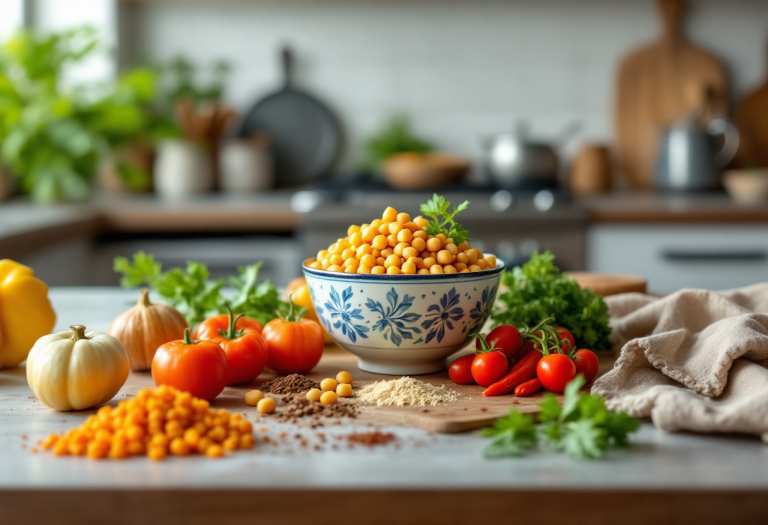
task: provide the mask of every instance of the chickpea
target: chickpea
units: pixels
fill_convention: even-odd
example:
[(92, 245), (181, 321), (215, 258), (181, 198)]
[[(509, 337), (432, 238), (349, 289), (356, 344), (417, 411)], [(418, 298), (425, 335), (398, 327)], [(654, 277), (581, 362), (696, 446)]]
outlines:
[(326, 378), (321, 381), (321, 391), (323, 392), (330, 391), (334, 391), (336, 388), (337, 384), (338, 384), (336, 380), (331, 378)]
[(455, 262), (453, 265), (458, 272), (460, 272), (468, 267), (467, 266), (467, 265), (463, 263), (459, 262)]
[(378, 230), (378, 229), (381, 225), (383, 221), (380, 219), (376, 219), (371, 222), (370, 227)]
[(441, 233), (438, 234), (434, 237), (440, 239), (441, 243), (445, 243), (446, 239), (447, 241), (447, 237), (445, 234)]
[(456, 255), (456, 260), (461, 263), (465, 264), (465, 265), (469, 263), (469, 258), (466, 252), (461, 252)]
[(419, 238), (425, 241), (428, 239), (428, 234), (423, 230), (416, 230), (418, 231), (414, 232), (414, 236), (415, 238)]
[(385, 264), (384, 266), (388, 268), (393, 266), (399, 268), (401, 263), (399, 255), (393, 254), (386, 258)]
[(336, 381), (340, 384), (353, 384), (353, 379), (352, 374), (346, 371), (341, 371), (337, 374), (336, 379)]
[(367, 255), (372, 254), (373, 250), (372, 246), (369, 244), (362, 244), (356, 251), (356, 256), (359, 260), (360, 259), (365, 255)]
[(344, 273), (354, 274), (357, 273), (357, 267), (350, 266), (343, 269)]
[(423, 259), (423, 264), (424, 268), (429, 269), (433, 266), (437, 264), (437, 261), (432, 257), (428, 257)]
[(394, 222), (397, 218), (398, 213), (395, 209), (391, 207), (387, 207), (383, 213), (382, 216), (382, 221), (387, 222)]
[(473, 250), (468, 250), (464, 253), (466, 253), (468, 258), (468, 263), (471, 265), (475, 265), (477, 261), (477, 254), (473, 252), (475, 251)]
[(338, 397), (335, 391), (326, 391), (321, 395), (320, 401), (323, 405), (327, 405), (336, 404), (338, 401)]
[(473, 264), (469, 266), (468, 269), (471, 272), (476, 272), (481, 271), (481, 268), (478, 266), (474, 264)]
[(311, 402), (317, 402), (319, 401), (322, 394), (322, 393), (319, 389), (315, 388), (312, 388), (314, 389), (309, 390), (306, 395), (306, 399)]
[(347, 233), (347, 235), (351, 237), (353, 233), (359, 232), (361, 231), (361, 227), (356, 225), (352, 225), (348, 228)]
[(410, 245), (406, 243), (402, 242), (397, 244), (394, 248), (394, 254), (395, 254), (399, 256), (403, 256), (403, 253), (406, 248), (410, 248)]
[(446, 250), (450, 252), (454, 256), (458, 254), (458, 249), (455, 244), (451, 243), (449, 243), (443, 248)]
[(443, 271), (444, 269), (444, 273), (449, 274), (454, 274), (459, 272), (457, 270), (453, 265), (449, 264), (445, 266), (444, 265)]
[(332, 265), (327, 268), (327, 271), (336, 272), (342, 272), (343, 270), (341, 266), (337, 265)]
[(190, 450), (190, 446), (185, 442), (183, 438), (177, 437), (172, 440), (169, 446), (169, 450), (171, 454), (178, 456), (185, 456), (189, 454)]
[(406, 222), (408, 223), (404, 223), (404, 228), (408, 229), (412, 234), (421, 229), (419, 227), (416, 223), (412, 222)]
[(322, 261), (321, 260), (321, 265), (324, 270), (327, 270), (329, 266), (331, 266), (330, 260), (331, 259), (327, 258)]
[(484, 257), (484, 259), (487, 264), (489, 268), (496, 268), (497, 264), (497, 261), (495, 256), (493, 255), (489, 255)]
[(451, 264), (453, 261), (453, 255), (447, 250), (440, 250), (437, 255), (437, 262), (443, 265)]
[(329, 256), (329, 254), (328, 250), (320, 250), (317, 255), (317, 259), (320, 260), (328, 256)]
[(439, 251), (442, 247), (442, 243), (440, 239), (436, 237), (433, 237), (428, 240), (427, 240), (426, 244), (427, 250), (432, 251), (430, 252), (435, 252)]
[(361, 265), (360, 265), (357, 270), (357, 273), (360, 274), (370, 274), (371, 272), (371, 268), (367, 266)]
[(398, 243), (397, 238), (395, 234), (390, 234), (387, 238), (388, 245), (390, 248), (394, 248)]
[(462, 252), (470, 249), (470, 246), (468, 242), (466, 241), (461, 243), (457, 246), (459, 251)]
[(390, 275), (397, 275), (401, 273), (400, 268), (396, 266), (391, 266), (387, 269), (386, 273)]
[(366, 254), (361, 258), (360, 263), (362, 265), (366, 267), (373, 268), (376, 264), (376, 259), (370, 254)]
[(405, 224), (411, 221), (410, 215), (408, 213), (402, 212), (397, 214), (397, 222), (399, 222), (403, 224)]
[(375, 259), (379, 259), (377, 258), (381, 257), (381, 251), (376, 249), (373, 249), (371, 253)]
[(436, 264), (430, 267), (430, 273), (433, 274), (442, 274), (445, 272), (444, 271), (441, 265)]
[(349, 384), (339, 384), (336, 389), (336, 393), (338, 397), (346, 398), (352, 396), (352, 386)]
[(386, 273), (386, 270), (383, 265), (377, 265), (371, 269), (371, 273), (375, 275), (381, 275)]
[(421, 216), (418, 216), (413, 219), (413, 222), (417, 224), (420, 228), (425, 228), (429, 223), (429, 221), (425, 218)]
[(401, 271), (404, 274), (416, 274), (417, 269), (415, 264), (413, 262), (407, 261), (406, 262), (402, 264)]
[(394, 252), (392, 247), (388, 247), (382, 250), (381, 251), (381, 256), (385, 258), (393, 254)]
[(341, 257), (342, 260), (346, 260), (355, 257), (355, 250), (351, 249), (352, 248), (347, 248), (342, 252)]
[(399, 242), (404, 243), (409, 243), (413, 240), (413, 235), (411, 231), (407, 229), (401, 229), (397, 234), (397, 238)]
[(407, 260), (411, 258), (418, 257), (419, 253), (419, 251), (412, 247), (408, 246), (408, 247), (404, 248), (401, 255)]
[(357, 248), (363, 244), (362, 234), (360, 232), (356, 232), (351, 235), (350, 236), (350, 243), (353, 247)]
[(389, 222), (384, 222), (379, 226), (378, 230), (380, 234), (386, 236), (390, 234), (389, 229)]
[(379, 250), (383, 250), (384, 249), (388, 246), (387, 239), (384, 235), (378, 235), (373, 239), (372, 243), (372, 247)]
[(323, 269), (322, 266), (322, 264), (316, 261), (309, 264), (310, 268), (319, 269)]
[(429, 270), (425, 268), (422, 268), (418, 270), (417, 274), (429, 274), (431, 273), (430, 270)]
[(401, 231), (403, 230), (403, 224), (400, 222), (395, 221), (397, 222), (394, 222), (390, 223), (389, 227), (389, 231), (391, 235), (396, 235)]
[(224, 456), (224, 448), (220, 445), (216, 444), (212, 444), (206, 449), (205, 453), (207, 457), (214, 458), (219, 458)]
[(383, 266), (385, 265), (386, 258), (384, 256), (380, 256), (376, 258), (376, 265)]
[(364, 242), (370, 242), (379, 234), (378, 229), (372, 226), (367, 228), (362, 232), (362, 238)]
[(420, 253), (426, 249), (426, 241), (423, 239), (419, 237), (414, 236), (414, 237), (411, 242), (411, 246)]
[(477, 263), (475, 264), (481, 268), (481, 270), (484, 270), (488, 268), (488, 266), (485, 260), (483, 259), (478, 259)]
[(274, 412), (276, 407), (275, 401), (271, 398), (265, 397), (258, 402), (257, 409), (259, 413), (264, 414), (270, 414)]
[(342, 267), (347, 268), (351, 266), (355, 268), (359, 265), (359, 261), (355, 258), (350, 258), (345, 260), (342, 266)]

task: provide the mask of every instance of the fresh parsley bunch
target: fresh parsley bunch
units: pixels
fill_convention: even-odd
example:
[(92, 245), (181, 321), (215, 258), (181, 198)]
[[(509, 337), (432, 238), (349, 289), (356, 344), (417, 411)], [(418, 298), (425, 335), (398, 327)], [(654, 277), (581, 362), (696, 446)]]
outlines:
[(452, 238), (456, 245), (470, 241), (469, 232), (459, 224), (454, 221), (454, 217), (460, 212), (466, 210), (470, 201), (465, 201), (449, 212), (450, 204), (443, 196), (433, 194), (433, 198), (421, 205), (420, 208), (421, 213), (430, 221), (424, 230), (430, 235), (437, 235), (441, 233), (445, 234), (447, 238)]
[[(566, 386), (562, 407), (555, 396), (548, 392), (540, 406), (539, 421), (544, 424), (540, 431), (544, 439), (557, 450), (565, 452), (573, 457), (594, 459), (603, 457), (610, 448), (626, 448), (629, 444), (628, 436), (639, 429), (639, 420), (624, 412), (615, 412), (606, 408), (604, 398), (600, 395), (580, 393), (580, 389), (585, 383), (584, 377), (580, 374)], [(520, 456), (538, 445), (539, 435), (532, 416), (523, 414), (513, 408), (507, 416), (498, 419), (493, 426), (482, 430), (482, 436), (493, 438), (484, 450), (485, 457)]]
[(124, 257), (116, 257), (113, 262), (114, 270), (122, 274), (121, 286), (125, 288), (148, 285), (167, 303), (176, 308), (187, 320), (190, 325), (194, 326), (209, 317), (222, 313), (228, 303), (234, 314), (244, 314), (265, 324), (276, 317), (278, 313), (283, 314), (288, 311), (288, 304), (281, 300), (276, 287), (270, 281), (257, 282), (261, 262), (239, 268), (239, 275), (228, 278), (228, 284), (236, 290), (234, 298), (228, 299), (221, 292), (227, 282), (223, 279), (210, 280), (207, 265), (192, 261), (188, 262), (186, 269), (176, 268), (163, 272), (161, 263), (157, 262), (152, 254), (140, 251), (133, 255), (133, 263)]
[(548, 317), (553, 318), (553, 324), (568, 329), (575, 338), (577, 347), (598, 350), (610, 348), (608, 337), (610, 333), (608, 309), (602, 297), (588, 289), (582, 289), (577, 282), (561, 272), (554, 262), (554, 255), (547, 251), (542, 254), (534, 252), (530, 260), (521, 267), (516, 267), (502, 276), (502, 282), (507, 289), (498, 295), (497, 306), (491, 316), (496, 325), (503, 324), (533, 326)]

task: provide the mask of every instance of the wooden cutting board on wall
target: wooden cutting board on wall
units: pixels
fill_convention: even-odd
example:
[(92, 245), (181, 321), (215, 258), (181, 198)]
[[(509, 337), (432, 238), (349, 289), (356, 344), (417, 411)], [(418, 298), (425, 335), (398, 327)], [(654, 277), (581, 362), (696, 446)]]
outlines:
[(761, 86), (743, 98), (736, 108), (735, 117), (740, 136), (740, 142), (735, 163), (738, 167), (746, 168), (755, 167), (768, 167), (768, 77)]
[[(710, 112), (710, 116), (727, 114), (727, 80), (724, 68), (715, 56), (691, 44), (681, 33), (680, 25), (685, 9), (685, 0), (659, 0), (658, 5), (663, 24), (662, 34), (659, 40), (630, 54), (620, 63), (616, 88), (615, 121), (615, 146), (619, 167), (634, 189), (652, 188), (659, 142), (666, 127), (691, 111)], [(702, 93), (709, 93), (705, 103)]]

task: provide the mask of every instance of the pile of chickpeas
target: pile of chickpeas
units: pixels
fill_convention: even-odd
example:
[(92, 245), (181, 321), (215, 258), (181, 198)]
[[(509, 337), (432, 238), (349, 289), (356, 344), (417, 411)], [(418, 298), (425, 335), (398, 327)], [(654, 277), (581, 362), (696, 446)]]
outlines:
[(485, 256), (465, 242), (456, 245), (455, 241), (444, 234), (428, 235), (425, 228), (430, 222), (421, 216), (412, 219), (408, 213), (399, 213), (389, 206), (383, 213), (381, 219), (375, 219), (369, 224), (349, 226), (347, 237), (339, 239), (326, 250), (320, 250), (315, 260), (309, 262), (309, 267), (326, 271), (363, 274), (447, 274), (477, 272), (496, 267), (496, 258), (492, 255)]

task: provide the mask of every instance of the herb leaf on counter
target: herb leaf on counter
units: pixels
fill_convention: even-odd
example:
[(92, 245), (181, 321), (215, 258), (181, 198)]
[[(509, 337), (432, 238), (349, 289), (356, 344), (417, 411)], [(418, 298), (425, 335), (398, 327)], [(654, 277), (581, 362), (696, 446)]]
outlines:
[(561, 272), (554, 263), (554, 255), (548, 251), (541, 254), (534, 252), (530, 260), (521, 267), (516, 267), (502, 276), (502, 283), (508, 289), (498, 295), (497, 306), (491, 316), (495, 324), (504, 324), (533, 326), (548, 317), (552, 317), (555, 325), (564, 327), (572, 333), (576, 341), (576, 347), (597, 350), (610, 348), (608, 337), (611, 332), (608, 322), (609, 318), (607, 306), (602, 297), (587, 289), (582, 289), (577, 282)]
[(483, 451), (483, 455), (487, 457), (520, 456), (524, 454), (530, 449), (535, 447), (538, 442), (538, 438), (534, 421), (532, 417), (521, 413), (515, 409), (511, 409), (509, 415), (496, 420), (493, 427), (484, 428), (481, 432), (481, 436), (493, 438)]
[(151, 287), (164, 301), (177, 309), (187, 320), (190, 325), (194, 326), (207, 318), (223, 312), (225, 305), (229, 304), (234, 314), (244, 314), (255, 319), (264, 324), (276, 317), (276, 313), (285, 313), (289, 307), (281, 298), (277, 289), (270, 281), (257, 282), (261, 262), (239, 268), (239, 275), (231, 277), (227, 283), (237, 291), (235, 297), (230, 300), (222, 294), (225, 283), (224, 279), (211, 280), (207, 265), (192, 261), (188, 262), (186, 269), (176, 268), (163, 272), (161, 263), (157, 262), (153, 255), (141, 251), (134, 254), (132, 262), (124, 257), (116, 257), (113, 264), (114, 270), (122, 274), (121, 287), (128, 288), (145, 285)]
[[(579, 392), (585, 383), (584, 376), (580, 374), (566, 386), (562, 407), (554, 395), (548, 393), (540, 404), (539, 422), (544, 423), (540, 433), (557, 450), (563, 451), (574, 457), (595, 459), (603, 457), (610, 448), (626, 448), (629, 444), (628, 435), (639, 429), (639, 420), (624, 412), (615, 412), (605, 407), (605, 399), (599, 395)], [(513, 408), (508, 416), (498, 419), (493, 427), (482, 429), (481, 436), (495, 438), (486, 447), (483, 454), (487, 457), (516, 456), (521, 455), (536, 444), (538, 437), (536, 428), (530, 416), (525, 416)]]
[(466, 210), (469, 204), (466, 200), (457, 206), (451, 211), (449, 211), (450, 203), (442, 196), (433, 193), (433, 198), (421, 205), (420, 210), (423, 215), (430, 220), (425, 229), (429, 235), (437, 235), (441, 233), (445, 234), (449, 238), (453, 238), (456, 245), (470, 241), (469, 232), (454, 221), (454, 217), (460, 212)]

